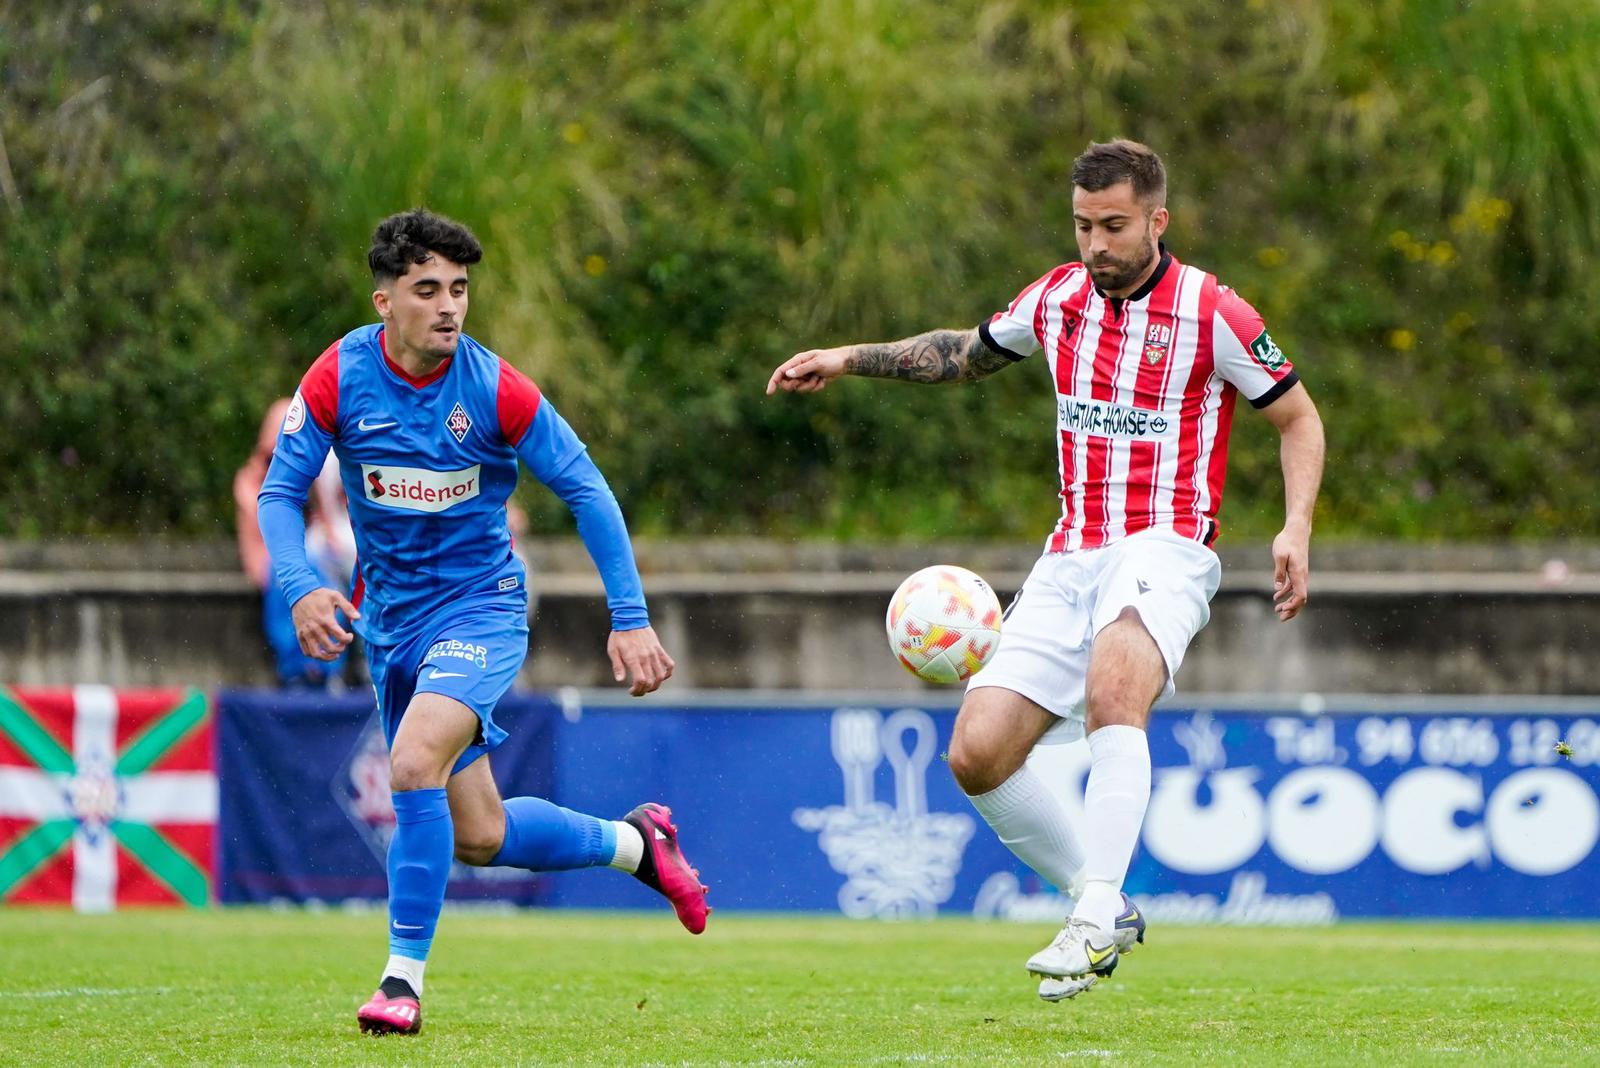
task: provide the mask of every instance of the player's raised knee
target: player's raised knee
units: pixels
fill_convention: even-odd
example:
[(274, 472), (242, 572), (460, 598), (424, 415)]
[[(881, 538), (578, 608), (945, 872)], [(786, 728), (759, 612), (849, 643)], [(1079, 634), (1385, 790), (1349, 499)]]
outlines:
[(952, 739), (948, 755), (948, 761), (952, 774), (963, 791), (970, 796), (986, 793), (997, 788), (1010, 773), (999, 767), (998, 754), (990, 747), (985, 746), (969, 732), (958, 731)]

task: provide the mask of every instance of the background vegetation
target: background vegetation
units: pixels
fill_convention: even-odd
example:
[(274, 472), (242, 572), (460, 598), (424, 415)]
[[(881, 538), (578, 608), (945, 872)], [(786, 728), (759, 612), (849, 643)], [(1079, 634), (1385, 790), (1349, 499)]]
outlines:
[[(0, 536), (31, 538), (94, 532), (207, 535), (231, 529), (230, 482), (269, 399), (286, 393), (328, 341), (370, 317), (362, 259), (373, 223), (385, 213), (422, 203), (469, 221), (486, 241), (469, 330), (536, 378), (586, 438), (639, 531), (676, 534), (815, 534), (851, 538), (1043, 534), (1056, 514), (1049, 395), (1039, 367), (1025, 365), (973, 387), (935, 389), (850, 381), (813, 398), (763, 397), (770, 368), (799, 348), (973, 325), (1050, 266), (1071, 258), (1069, 163), (1089, 140), (1131, 135), (1159, 148), (1171, 172), (1174, 252), (1219, 274), (1256, 304), (1324, 408), (1331, 458), (1320, 533), (1429, 539), (1590, 534), (1600, 509), (1591, 430), (1600, 415), (1600, 309), (1588, 274), (1600, 237), (1600, 10), (1584, 0), (1250, 0), (979, 0), (911, 5), (889, 0), (624, 0), (436, 5), (184, 0), (148, 3), (0, 1), (0, 469)], [(1269, 535), (1282, 514), (1275, 437), (1262, 419), (1238, 420), (1224, 527), (1235, 535)], [(560, 505), (524, 490), (537, 530), (568, 529)]]

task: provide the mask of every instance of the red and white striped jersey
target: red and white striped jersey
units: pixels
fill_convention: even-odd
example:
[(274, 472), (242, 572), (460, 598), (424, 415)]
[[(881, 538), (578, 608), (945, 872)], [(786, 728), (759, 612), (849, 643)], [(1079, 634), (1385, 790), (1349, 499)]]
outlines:
[(1272, 403), (1299, 380), (1293, 367), (1269, 336), (1257, 311), (1208, 272), (1181, 264), (1164, 249), (1152, 278), (1124, 300), (1099, 293), (1085, 265), (1075, 262), (1057, 267), (1030, 285), (1008, 307), (978, 328), (983, 339), (993, 350), (1019, 360), (1043, 348), (1056, 393), (1062, 516), (1046, 546), (1052, 552), (1097, 548), (1145, 529), (1165, 529), (1208, 546), (1215, 539), (1226, 466), (1226, 452), (1236, 392), (1242, 392), (1257, 409)]

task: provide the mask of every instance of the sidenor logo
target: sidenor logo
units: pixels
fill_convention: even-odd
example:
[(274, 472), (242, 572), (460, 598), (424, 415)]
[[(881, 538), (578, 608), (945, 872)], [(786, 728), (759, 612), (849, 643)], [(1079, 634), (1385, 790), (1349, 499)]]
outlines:
[(367, 486), (367, 500), (383, 507), (437, 513), (478, 497), (481, 493), (480, 464), (453, 471), (362, 464), (362, 477)]

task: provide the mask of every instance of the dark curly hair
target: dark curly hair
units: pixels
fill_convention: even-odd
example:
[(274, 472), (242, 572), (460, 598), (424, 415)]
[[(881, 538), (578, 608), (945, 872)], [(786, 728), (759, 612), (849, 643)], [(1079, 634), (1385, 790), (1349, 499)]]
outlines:
[(1104, 143), (1092, 143), (1074, 162), (1072, 173), (1073, 184), (1090, 192), (1098, 192), (1124, 181), (1132, 181), (1134, 195), (1149, 208), (1164, 205), (1166, 192), (1166, 177), (1163, 165), (1158, 155), (1145, 145), (1131, 140), (1119, 139)]
[(461, 265), (473, 265), (481, 260), (483, 252), (479, 241), (466, 226), (422, 208), (387, 216), (375, 229), (367, 261), (375, 283), (385, 286), (403, 276), (412, 264), (422, 263), (433, 253)]

